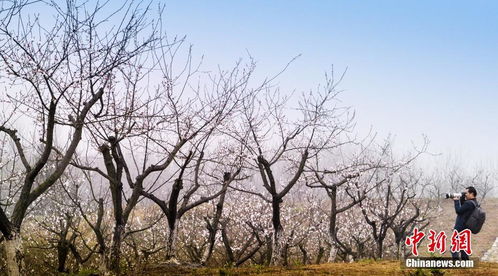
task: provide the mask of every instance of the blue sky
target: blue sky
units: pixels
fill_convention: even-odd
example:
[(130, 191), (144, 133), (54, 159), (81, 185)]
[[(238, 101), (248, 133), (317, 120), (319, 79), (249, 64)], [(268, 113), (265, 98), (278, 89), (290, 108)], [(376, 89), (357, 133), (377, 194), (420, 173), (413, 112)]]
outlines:
[[(193, 45), (194, 56), (204, 56), (204, 69), (229, 68), (240, 58), (247, 57), (247, 51), (258, 61), (257, 72), (260, 77), (278, 73), (295, 56), (302, 54), (277, 81), (283, 91), (308, 91), (324, 81), (324, 75), (333, 65), (337, 75), (348, 68), (345, 78), (339, 87), (344, 105), (352, 106), (356, 111), (357, 131), (363, 135), (372, 128), (381, 137), (394, 134), (399, 150), (410, 150), (413, 142), (420, 142), (422, 133), (429, 136), (431, 153), (441, 153), (440, 160), (453, 159), (468, 167), (483, 166), (498, 169), (498, 32), (498, 1), (251, 1), (185, 0), (167, 1), (155, 0), (166, 4), (165, 23), (169, 36), (187, 36), (187, 41)], [(110, 2), (117, 7), (120, 2)]]
[(494, 165), (498, 159), (498, 113), (497, 108), (498, 66), (498, 1), (229, 1), (167, 1), (166, 6), (166, 24), (169, 34), (187, 35), (188, 41), (193, 44), (195, 54), (205, 54), (205, 64), (228, 66), (248, 51), (257, 59), (260, 75), (278, 72), (294, 55), (303, 54), (278, 81), (283, 90), (308, 90), (323, 81), (324, 73), (333, 66), (338, 74), (347, 67), (348, 71), (340, 88), (345, 90), (341, 97), (345, 104), (353, 106), (357, 111), (358, 131), (365, 132), (371, 127), (383, 137), (390, 133), (396, 136), (396, 142), (402, 149), (410, 147), (412, 141), (420, 141), (420, 134), (427, 134), (431, 142), (431, 151), (462, 160), (467, 165)]

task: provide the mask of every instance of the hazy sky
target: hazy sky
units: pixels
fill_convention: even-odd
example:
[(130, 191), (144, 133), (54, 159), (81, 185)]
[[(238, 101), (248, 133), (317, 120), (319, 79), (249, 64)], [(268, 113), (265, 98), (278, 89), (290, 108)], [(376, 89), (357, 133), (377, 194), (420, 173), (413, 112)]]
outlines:
[(283, 89), (300, 91), (312, 88), (324, 80), (324, 74), (333, 64), (337, 74), (348, 68), (346, 76), (340, 87), (344, 92), (341, 96), (345, 104), (353, 106), (356, 110), (359, 131), (364, 132), (371, 127), (381, 135), (394, 134), (398, 145), (408, 147), (412, 141), (421, 141), (420, 134), (426, 134), (431, 141), (431, 151), (443, 153), (446, 158), (460, 159), (470, 165), (495, 166), (498, 162), (498, 113), (497, 108), (498, 60), (498, 1), (233, 1), (166, 1), (166, 21), (169, 34), (187, 35), (188, 41), (194, 45), (194, 53), (206, 55), (205, 64), (229, 66), (248, 51), (258, 60), (258, 71), (262, 74), (277, 73), (294, 55), (303, 54), (278, 81)]
[[(382, 138), (392, 133), (399, 148), (409, 150), (413, 142), (420, 142), (422, 133), (429, 136), (431, 152), (442, 154), (439, 160), (453, 159), (469, 167), (481, 166), (498, 168), (498, 5), (498, 1), (264, 1), (176, 0), (172, 1), (155, 0), (166, 4), (165, 18), (168, 35), (187, 35), (187, 41), (193, 45), (194, 56), (205, 56), (204, 68), (229, 67), (249, 52), (258, 62), (258, 76), (277, 74), (294, 56), (302, 54), (277, 81), (283, 91), (308, 91), (324, 81), (324, 75), (333, 65), (337, 75), (349, 68), (339, 88), (344, 91), (341, 95), (344, 104), (356, 109), (357, 131), (365, 134), (371, 127)], [(117, 7), (121, 1), (110, 2)]]

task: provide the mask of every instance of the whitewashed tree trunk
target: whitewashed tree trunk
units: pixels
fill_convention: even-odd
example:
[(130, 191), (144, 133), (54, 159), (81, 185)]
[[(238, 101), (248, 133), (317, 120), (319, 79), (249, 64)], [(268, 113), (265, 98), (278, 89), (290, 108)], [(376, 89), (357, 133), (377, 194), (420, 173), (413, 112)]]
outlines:
[(351, 254), (347, 254), (346, 259), (346, 261), (350, 263), (354, 262), (354, 258)]
[(20, 276), (23, 269), (22, 245), (19, 235), (15, 235), (12, 239), (4, 241), (4, 245), (6, 258), (7, 272), (9, 276)]
[[(209, 257), (212, 251), (210, 250), (212, 250), (210, 245), (208, 245), (204, 251), (201, 259), (201, 264), (206, 264)], [(214, 234), (216, 240), (216, 237), (217, 233)]]
[(174, 224), (172, 228), (169, 228), (169, 233), (167, 242), (166, 247), (166, 258), (168, 262), (168, 263), (172, 263), (179, 264), (179, 262), (176, 258), (176, 240), (178, 233), (179, 225), (180, 221), (178, 219), (175, 224)]
[(273, 236), (272, 247), (271, 265), (279, 266), (283, 265), (283, 252), (284, 246), (282, 241), (283, 233), (283, 229), (281, 228), (275, 231)]
[(331, 247), (329, 253), (328, 261), (327, 262), (331, 263), (336, 261), (337, 253), (338, 250), (333, 241), (331, 241)]

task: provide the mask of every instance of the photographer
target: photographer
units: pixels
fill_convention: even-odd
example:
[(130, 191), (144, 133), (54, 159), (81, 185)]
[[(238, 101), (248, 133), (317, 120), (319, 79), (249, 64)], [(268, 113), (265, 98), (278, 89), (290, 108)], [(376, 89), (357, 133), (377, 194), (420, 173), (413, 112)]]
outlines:
[[(459, 232), (466, 229), (465, 223), (469, 218), (474, 210), (477, 203), (476, 199), (477, 193), (476, 189), (471, 186), (466, 188), (464, 193), (459, 197), (454, 197), (454, 203), (455, 209), (457, 216), (454, 228), (456, 230)], [(460, 253), (462, 260), (468, 260), (469, 256), (463, 251), (452, 253), (452, 259), (460, 259)], [(470, 201), (474, 200), (474, 203)]]

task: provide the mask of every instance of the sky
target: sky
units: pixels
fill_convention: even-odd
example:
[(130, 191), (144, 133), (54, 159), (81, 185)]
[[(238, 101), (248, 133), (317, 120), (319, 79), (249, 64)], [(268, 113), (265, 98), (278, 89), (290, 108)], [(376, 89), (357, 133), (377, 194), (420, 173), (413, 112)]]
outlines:
[(324, 74), (333, 68), (337, 76), (348, 69), (339, 89), (345, 91), (339, 96), (344, 104), (356, 109), (357, 131), (364, 134), (372, 128), (381, 137), (394, 134), (396, 144), (400, 150), (411, 150), (413, 143), (421, 143), (423, 133), (430, 139), (430, 152), (440, 154), (438, 158), (458, 160), (465, 166), (473, 166), (498, 168), (498, 112), (497, 108), (498, 92), (498, 1), (226, 1), (166, 1), (165, 20), (169, 35), (186, 35), (194, 50), (194, 55), (203, 55), (207, 66), (230, 66), (239, 58), (250, 54), (258, 61), (257, 74), (270, 75), (277, 73), (295, 56), (302, 54), (277, 81), (283, 91), (307, 91), (324, 82)]
[[(241, 58), (247, 58), (248, 52), (257, 62), (257, 76), (273, 76), (282, 70), (290, 60), (300, 55), (277, 80), (282, 92), (299, 93), (315, 88), (325, 80), (324, 74), (333, 68), (337, 76), (346, 71), (345, 77), (338, 87), (342, 104), (353, 107), (356, 113), (356, 131), (362, 136), (372, 130), (381, 138), (392, 134), (399, 152), (411, 151), (414, 143), (421, 144), (423, 134), (430, 139), (429, 151), (438, 156), (425, 159), (443, 163), (449, 160), (467, 167), (486, 167), (498, 170), (498, 35), (498, 1), (304, 1), (286, 0), (258, 1), (184, 0), (166, 1), (156, 0), (165, 4), (164, 20), (168, 36), (185, 36), (188, 43), (193, 44), (193, 57), (205, 56), (203, 69), (230, 68)], [(117, 7), (122, 3), (111, 1)]]

